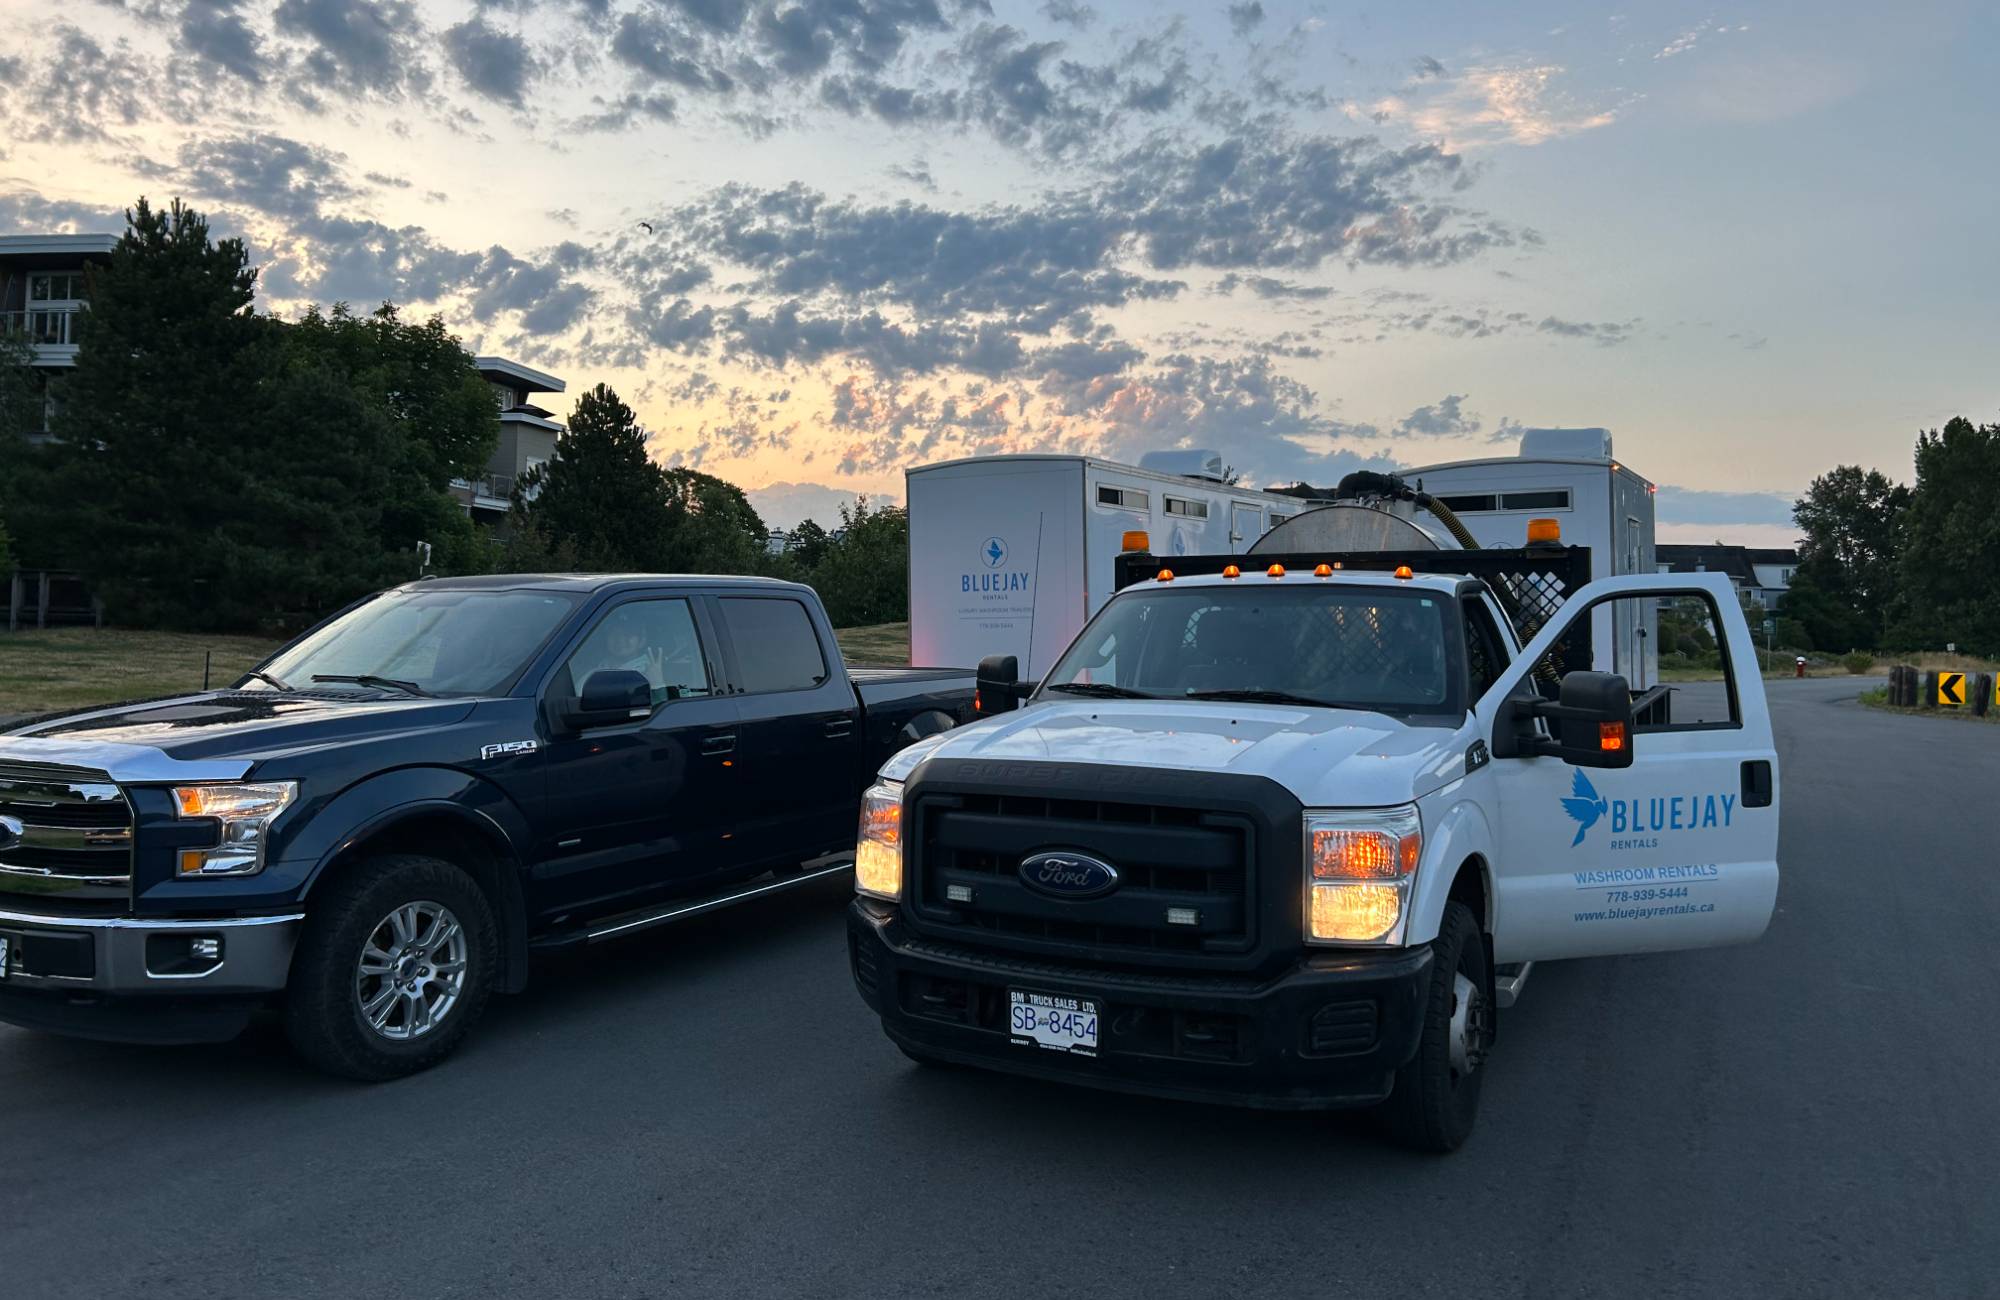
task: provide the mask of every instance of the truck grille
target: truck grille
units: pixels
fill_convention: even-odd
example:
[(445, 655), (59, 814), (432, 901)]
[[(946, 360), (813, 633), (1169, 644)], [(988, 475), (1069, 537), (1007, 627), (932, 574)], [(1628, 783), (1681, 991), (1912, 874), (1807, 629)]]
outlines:
[(134, 815), (120, 788), (103, 772), (43, 765), (0, 764), (0, 896), (15, 902), (55, 898), (121, 902), (129, 896), (132, 865)]
[[(915, 899), (921, 919), (1000, 945), (1034, 951), (1121, 950), (1138, 957), (1185, 958), (1245, 952), (1254, 945), (1256, 824), (1244, 815), (1201, 808), (1109, 799), (1078, 799), (1029, 794), (926, 792), (918, 797), (911, 828)], [(1050, 897), (1026, 886), (1017, 870), (1023, 858), (1040, 851), (1079, 850), (1116, 867), (1118, 887), (1100, 898), (1080, 900)]]

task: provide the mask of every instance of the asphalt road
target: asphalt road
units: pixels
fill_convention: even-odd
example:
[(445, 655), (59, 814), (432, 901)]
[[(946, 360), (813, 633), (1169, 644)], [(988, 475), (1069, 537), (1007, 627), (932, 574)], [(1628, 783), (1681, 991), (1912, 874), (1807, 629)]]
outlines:
[(1985, 727), (1860, 710), (1852, 679), (1773, 684), (1783, 763), (1783, 889), (1770, 933), (1747, 948), (1543, 966), (1503, 1023), (1477, 1134), (1456, 1157), (1417, 1158), (1385, 1145), (1365, 1118), (1277, 1116), (1158, 1103), (910, 1066), (884, 1039), (849, 985), (836, 886), (549, 965), (526, 996), (497, 1001), (466, 1051), (432, 1074), (372, 1089), (326, 1081), (296, 1065), (270, 1030), (223, 1049), (141, 1049), (79, 1043), (0, 1028), (0, 1295), (290, 1296), (1099, 1295), (1976, 1295), (2000, 1291), (2000, 1146), (1991, 1120), (2000, 1049), (1992, 1024), (2000, 878), (1986, 830), (2000, 777), (2000, 735)]

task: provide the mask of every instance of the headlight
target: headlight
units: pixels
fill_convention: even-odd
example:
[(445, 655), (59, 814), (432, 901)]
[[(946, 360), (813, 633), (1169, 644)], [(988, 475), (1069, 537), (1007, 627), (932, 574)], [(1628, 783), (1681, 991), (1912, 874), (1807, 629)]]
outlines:
[(1388, 810), (1310, 813), (1305, 818), (1306, 894), (1306, 939), (1310, 943), (1391, 946), (1402, 943), (1411, 889), (1422, 848), (1421, 823), (1415, 806)]
[(178, 854), (177, 874), (182, 877), (240, 876), (254, 874), (264, 867), (267, 830), (278, 815), (297, 798), (297, 782), (266, 783), (238, 783), (176, 787), (173, 792), (178, 816), (184, 820), (205, 820), (217, 824), (216, 844), (212, 847), (185, 849)]
[(902, 785), (895, 782), (879, 782), (864, 791), (861, 807), (855, 869), (856, 888), (859, 893), (891, 901), (899, 901), (902, 887), (902, 850), (901, 835)]
[(877, 781), (901, 783), (907, 780), (917, 766), (934, 751), (952, 737), (949, 731), (937, 733), (914, 742), (891, 756), (878, 771)]

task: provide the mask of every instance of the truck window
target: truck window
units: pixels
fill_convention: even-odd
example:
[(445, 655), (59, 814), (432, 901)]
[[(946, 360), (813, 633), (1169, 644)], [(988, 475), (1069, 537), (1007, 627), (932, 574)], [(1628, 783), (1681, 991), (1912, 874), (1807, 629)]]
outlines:
[[(1661, 683), (1669, 691), (1664, 719), (1643, 720), (1635, 732), (1666, 732), (1741, 727), (1738, 673), (1758, 670), (1757, 664), (1741, 665), (1731, 661), (1720, 613), (1706, 591), (1669, 592), (1658, 598), (1659, 656)], [(1614, 625), (1628, 624), (1644, 612), (1640, 598), (1614, 598), (1624, 607)], [(1576, 635), (1603, 600), (1578, 613), (1566, 635)], [(1633, 668), (1623, 661), (1621, 652), (1620, 669), (1631, 681)]]
[(1484, 603), (1476, 598), (1466, 598), (1460, 601), (1464, 615), (1468, 674), (1471, 701), (1483, 698), (1510, 661), (1499, 633)]
[(635, 600), (615, 607), (605, 614), (567, 663), (571, 692), (577, 691), (594, 672), (612, 670), (637, 671), (648, 679), (655, 705), (670, 699), (709, 695), (713, 690), (700, 640), (686, 599)]
[(804, 605), (794, 599), (725, 597), (719, 601), (723, 619), (735, 648), (743, 691), (764, 692), (811, 689), (826, 681), (829, 671), (810, 617)]
[[(305, 687), (318, 675), (375, 675), (411, 682), (436, 695), (482, 695), (504, 691), (575, 607), (575, 599), (563, 594), (532, 590), (470, 590), (426, 586), (387, 592), (353, 608), (277, 655), (263, 670), (283, 680)], [(248, 689), (277, 689), (254, 681)]]
[(1429, 593), (1380, 587), (1274, 586), (1268, 588), (1211, 586), (1131, 591), (1110, 601), (1046, 678), (1044, 690), (1064, 684), (1110, 684), (1158, 698), (1183, 698), (1209, 691), (1270, 690), (1303, 697), (1326, 705), (1402, 713), (1454, 713), (1462, 709), (1462, 666), (1457, 663), (1457, 636), (1446, 621), (1449, 603)]

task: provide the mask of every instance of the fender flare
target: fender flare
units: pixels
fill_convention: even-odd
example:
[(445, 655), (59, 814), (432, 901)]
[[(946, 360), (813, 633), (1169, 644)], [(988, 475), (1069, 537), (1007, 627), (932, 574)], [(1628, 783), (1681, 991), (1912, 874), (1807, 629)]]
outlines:
[(941, 710), (931, 709), (919, 713), (907, 721), (898, 731), (899, 748), (956, 727), (958, 721), (950, 714)]
[(1495, 860), (1495, 838), (1484, 809), (1474, 799), (1462, 795), (1453, 801), (1433, 826), (1426, 828), (1424, 851), (1405, 939), (1411, 947), (1432, 941), (1439, 932), (1443, 911), (1461, 866), (1474, 857), (1486, 865), (1484, 883), (1489, 915), (1477, 919), (1490, 934), (1500, 925), (1499, 901), (1489, 865)]
[(435, 818), (445, 819), (488, 848), (495, 867), (491, 874), (503, 955), (500, 987), (515, 992), (525, 984), (528, 963), (524, 849), (533, 842), (524, 812), (496, 786), (464, 772), (442, 767), (415, 767), (377, 774), (343, 790), (317, 811), (289, 852), (314, 862), (299, 890), (304, 899), (334, 865), (361, 845), (404, 824)]

